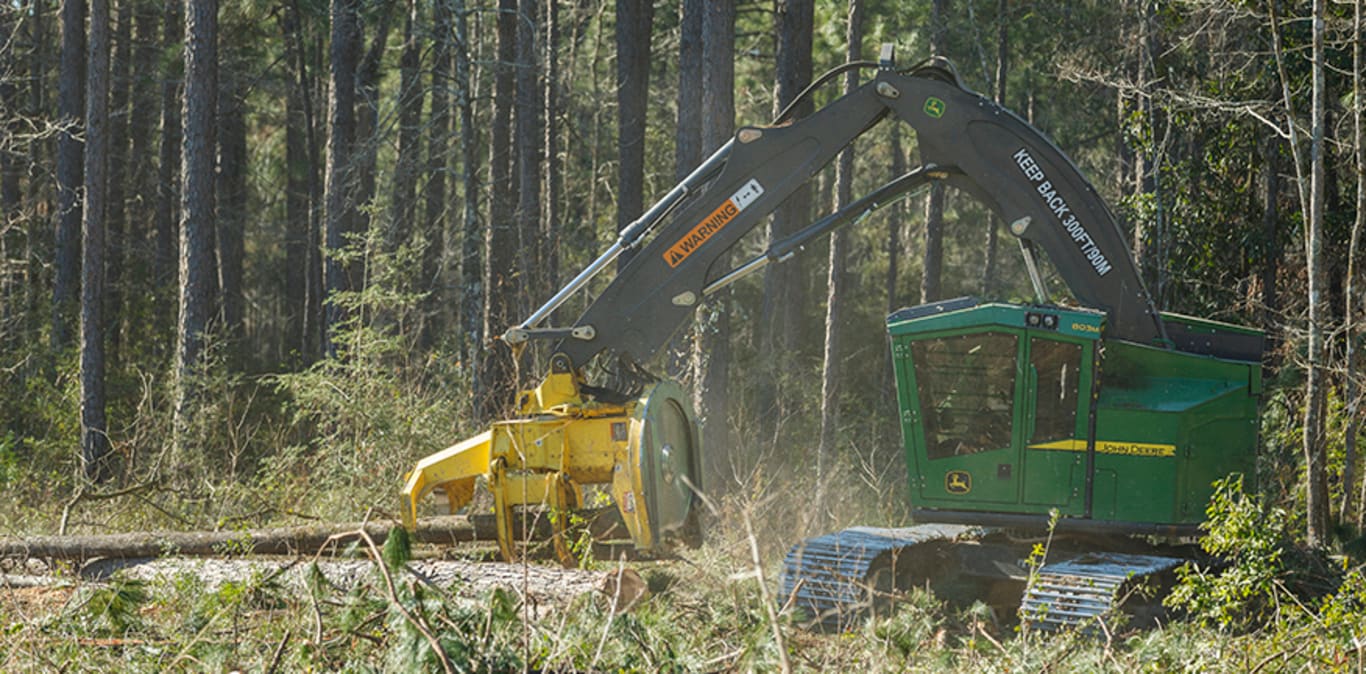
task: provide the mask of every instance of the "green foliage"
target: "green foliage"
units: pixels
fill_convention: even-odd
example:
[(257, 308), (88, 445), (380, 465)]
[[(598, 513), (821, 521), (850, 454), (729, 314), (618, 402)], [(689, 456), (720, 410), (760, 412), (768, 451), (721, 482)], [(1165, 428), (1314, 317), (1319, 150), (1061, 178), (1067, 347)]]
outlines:
[(381, 551), (384, 565), (392, 572), (400, 569), (412, 559), (411, 545), (411, 538), (407, 530), (399, 525), (391, 528)]
[(1289, 571), (1284, 560), (1287, 519), (1283, 510), (1263, 506), (1259, 499), (1244, 492), (1242, 476), (1218, 481), (1207, 510), (1209, 520), (1201, 526), (1208, 532), (1200, 539), (1202, 548), (1228, 565), (1220, 570), (1210, 570), (1194, 564), (1186, 564), (1178, 570), (1179, 583), (1165, 601), (1168, 606), (1184, 608), (1197, 622), (1226, 629), (1240, 629), (1261, 621), (1275, 606), (1275, 600)]
[(134, 581), (116, 581), (106, 587), (99, 587), (87, 590), (85, 599), (77, 604), (70, 617), (82, 633), (101, 636), (121, 636), (141, 628), (142, 624), (138, 611), (149, 600), (146, 588), (142, 583)]
[(392, 254), (380, 250), (377, 227), (368, 236), (356, 239), (338, 255), (340, 263), (362, 263), (369, 277), (365, 289), (338, 294), (332, 300), (347, 318), (333, 337), (336, 353), (299, 373), (284, 373), (266, 378), (288, 400), (287, 407), (296, 425), (309, 431), (303, 444), (290, 447), (270, 458), (263, 467), (258, 484), (284, 502), (311, 502), (322, 512), (355, 516), (365, 511), (369, 504), (391, 502), (396, 480), (421, 455), (448, 444), (462, 426), (459, 415), (465, 408), (467, 397), (459, 394), (468, 383), (452, 359), (437, 351), (416, 362), (411, 337), (398, 328), (422, 298), (420, 294), (404, 291), (403, 271), (417, 266), (421, 250), (404, 246)]
[(947, 616), (945, 604), (926, 590), (916, 588), (899, 601), (894, 613), (884, 621), (875, 622), (871, 627), (872, 635), (885, 644), (889, 652), (905, 660), (913, 662), (918, 656), (933, 647)]

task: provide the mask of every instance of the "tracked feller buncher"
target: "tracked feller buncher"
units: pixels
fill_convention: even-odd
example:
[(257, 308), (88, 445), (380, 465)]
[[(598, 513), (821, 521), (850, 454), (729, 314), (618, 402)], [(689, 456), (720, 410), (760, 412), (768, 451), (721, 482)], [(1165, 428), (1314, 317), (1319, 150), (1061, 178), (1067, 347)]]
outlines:
[[(1195, 535), (1215, 480), (1235, 472), (1254, 476), (1263, 338), (1257, 330), (1156, 311), (1111, 213), (1075, 165), (1041, 132), (1001, 106), (963, 87), (950, 63), (938, 58), (898, 70), (886, 45), (878, 62), (849, 63), (819, 78), (798, 100), (849, 68), (876, 70), (871, 82), (801, 118), (790, 105), (771, 126), (746, 126), (624, 231), (612, 245), (530, 317), (501, 336), (514, 349), (534, 340), (551, 340), (549, 371), (538, 387), (518, 395), (519, 415), (416, 464), (403, 489), (403, 519), (413, 528), (421, 500), (439, 488), (453, 512), (468, 504), (481, 477), (493, 496), (502, 555), (511, 561), (522, 553), (515, 521), (518, 511), (539, 510), (561, 514), (581, 508), (586, 485), (606, 485), (637, 550), (655, 553), (676, 540), (697, 540), (702, 451), (698, 421), (680, 385), (651, 376), (636, 364), (653, 357), (707, 297), (771, 264), (787, 261), (810, 242), (934, 181), (952, 186), (990, 207), (1017, 240), (1038, 302), (1018, 305), (962, 298), (904, 309), (888, 317), (899, 410), (907, 462), (914, 527), (854, 528), (797, 542), (783, 563), (778, 599), (820, 625), (845, 627), (905, 588), (929, 583), (941, 594), (1019, 608), (1022, 620), (1045, 629), (1085, 624), (1112, 611), (1139, 581), (1160, 580), (1189, 556), (1188, 547), (1155, 543)], [(716, 264), (722, 255), (843, 149), (885, 118), (914, 128), (923, 164), (732, 268)], [(565, 328), (545, 325), (552, 313), (628, 250), (634, 253), (581, 315)], [(1036, 254), (1042, 248), (1076, 301), (1064, 307), (1050, 300)], [(563, 516), (554, 518), (554, 549), (566, 563), (573, 561)], [(603, 367), (608, 383), (589, 384), (584, 368), (596, 358), (619, 367)], [(1027, 563), (1037, 542), (1050, 541), (1047, 559)]]

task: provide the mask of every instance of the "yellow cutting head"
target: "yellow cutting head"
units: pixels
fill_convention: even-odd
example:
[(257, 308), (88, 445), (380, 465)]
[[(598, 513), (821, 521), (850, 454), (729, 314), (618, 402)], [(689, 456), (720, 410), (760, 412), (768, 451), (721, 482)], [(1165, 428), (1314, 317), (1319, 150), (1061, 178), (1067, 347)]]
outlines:
[[(403, 492), (402, 516), (406, 527), (416, 528), (418, 503), (436, 488), (444, 489), (452, 513), (468, 505), (474, 493), (475, 479), (482, 475), (494, 498), (500, 550), (509, 561), (517, 555), (512, 524), (514, 509), (532, 507), (561, 511), (581, 508), (584, 485), (607, 484), (637, 550), (655, 551), (672, 538), (697, 543), (696, 509), (701, 503), (694, 490), (700, 488), (700, 430), (685, 391), (673, 381), (656, 382), (637, 398), (621, 406), (583, 402), (578, 393), (578, 379), (571, 373), (552, 374), (536, 389), (523, 394), (522, 418), (493, 423), (488, 431), (421, 460), (408, 475)], [(568, 565), (574, 560), (563, 535), (567, 517), (554, 517), (556, 554)]]

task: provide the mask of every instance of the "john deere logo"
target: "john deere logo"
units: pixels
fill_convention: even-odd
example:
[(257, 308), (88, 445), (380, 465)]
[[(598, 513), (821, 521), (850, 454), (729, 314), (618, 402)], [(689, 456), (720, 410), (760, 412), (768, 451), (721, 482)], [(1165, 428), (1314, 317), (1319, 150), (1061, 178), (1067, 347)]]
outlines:
[(941, 118), (945, 111), (946, 107), (945, 103), (941, 99), (934, 97), (928, 97), (924, 104), (924, 112), (929, 116), (933, 118)]
[(946, 473), (945, 480), (945, 488), (948, 493), (961, 495), (971, 492), (971, 475), (967, 471), (955, 470)]

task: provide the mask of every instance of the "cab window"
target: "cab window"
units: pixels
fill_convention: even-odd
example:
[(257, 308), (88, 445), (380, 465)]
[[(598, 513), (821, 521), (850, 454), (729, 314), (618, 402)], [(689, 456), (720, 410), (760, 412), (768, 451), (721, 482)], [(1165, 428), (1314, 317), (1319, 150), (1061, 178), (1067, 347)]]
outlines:
[(1009, 333), (987, 332), (913, 342), (911, 347), (928, 459), (938, 459), (972, 454), (1010, 447), (1011, 441), (1018, 337)]
[(1035, 424), (1029, 444), (1037, 444), (1075, 438), (1080, 396), (1079, 386), (1082, 349), (1081, 345), (1047, 339), (1033, 338), (1030, 342), (1030, 360), (1036, 380)]

